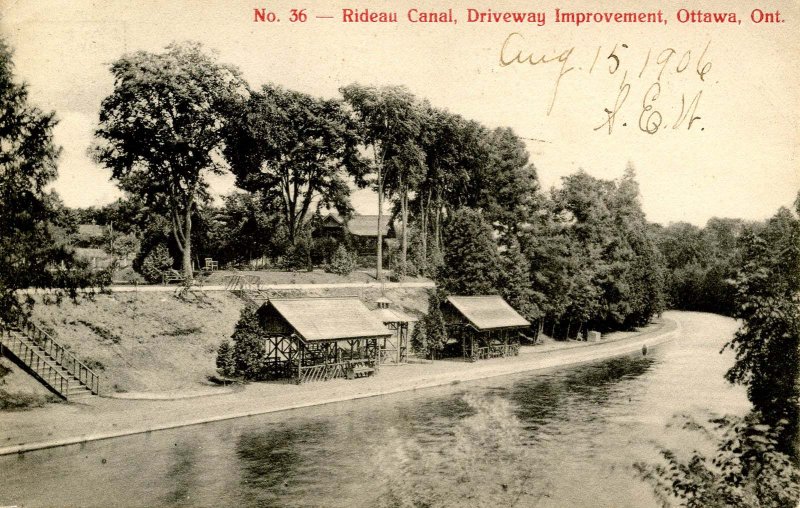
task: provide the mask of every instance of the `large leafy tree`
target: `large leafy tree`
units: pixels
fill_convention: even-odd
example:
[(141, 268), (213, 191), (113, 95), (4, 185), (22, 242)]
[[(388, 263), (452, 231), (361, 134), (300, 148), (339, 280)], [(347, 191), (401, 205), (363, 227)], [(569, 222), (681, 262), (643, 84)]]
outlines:
[(192, 216), (198, 205), (208, 199), (206, 174), (222, 172), (224, 168), (220, 154), (223, 143), (223, 132), (231, 102), (246, 93), (246, 86), (235, 68), (220, 63), (196, 42), (169, 45), (163, 53), (138, 52), (126, 55), (112, 64), (111, 71), (114, 77), (114, 91), (102, 101), (96, 136), (99, 140), (94, 150), (96, 160), (110, 168), (121, 189), (145, 198), (146, 203), (168, 216), (174, 238), (182, 257), (182, 267), (188, 280), (192, 277)]
[(485, 145), (486, 129), (478, 123), (444, 110), (428, 107), (425, 116), (426, 120), (422, 126), (420, 141), (425, 157), (425, 173), (418, 187), (413, 208), (417, 210), (416, 219), (421, 233), (422, 265), (423, 273), (428, 273), (427, 261), (429, 257), (437, 259), (443, 248), (442, 239), (442, 223), (448, 212), (468, 204), (469, 184), (488, 161), (488, 152)]
[[(413, 95), (403, 87), (397, 86), (373, 87), (354, 83), (340, 89), (344, 99), (350, 106), (359, 124), (359, 128), (363, 136), (363, 144), (369, 157), (370, 167), (374, 178), (372, 182), (378, 198), (377, 260), (376, 275), (378, 280), (382, 280), (382, 249), (383, 245), (382, 228), (383, 204), (387, 191), (407, 189), (406, 185), (416, 178), (412, 169), (421, 165), (422, 152), (419, 146), (419, 139), (423, 118), (422, 109)], [(388, 187), (387, 182), (396, 182), (395, 187)]]
[(545, 233), (559, 240), (553, 245), (565, 245), (563, 250), (546, 249), (540, 242), (527, 241), (533, 256), (540, 259), (547, 252), (561, 258), (554, 260), (544, 259), (544, 267), (562, 270), (557, 279), (560, 283), (551, 289), (566, 295), (566, 301), (560, 306), (552, 308), (551, 319), (566, 325), (568, 337), (571, 330), (580, 332), (587, 325), (603, 329), (640, 326), (663, 309), (663, 262), (652, 238), (638, 199), (638, 188), (633, 170), (629, 168), (619, 182), (596, 179), (582, 171), (564, 178), (563, 188), (552, 193), (554, 221), (545, 221)]
[(444, 262), (438, 274), (438, 285), (449, 294), (464, 295), (481, 295), (497, 293), (502, 270), (502, 264), (491, 226), (484, 218), (481, 212), (470, 208), (461, 208), (454, 212), (445, 225), (444, 230)]
[(243, 263), (282, 251), (288, 241), (286, 231), (276, 203), (267, 204), (263, 201), (272, 199), (257, 193), (233, 193), (225, 197), (222, 208), (209, 208), (206, 212), (210, 215), (206, 237), (209, 248), (215, 258), (222, 263), (230, 262)]
[(54, 227), (63, 226), (63, 208), (56, 196), (46, 193), (45, 187), (57, 177), (57, 160), (60, 150), (53, 142), (52, 132), (56, 122), (54, 113), (46, 113), (29, 103), (27, 86), (14, 81), (12, 55), (10, 49), (0, 39), (0, 319), (11, 320), (25, 312), (30, 299), (25, 302), (18, 300), (17, 290), (32, 287), (58, 289), (59, 296), (66, 293), (75, 298), (78, 288), (99, 282), (87, 275), (65, 247), (53, 240)]
[[(748, 396), (755, 409), (761, 412), (766, 423), (775, 426), (782, 420), (787, 420), (781, 440), (783, 451), (800, 455), (792, 446), (797, 438), (800, 400), (800, 218), (784, 207), (759, 231), (744, 236), (743, 264), (736, 282), (736, 317), (742, 320), (742, 324), (729, 345), (736, 354), (735, 364), (727, 373), (727, 379), (747, 386)], [(800, 213), (800, 198), (797, 207)]]
[[(324, 206), (336, 208), (342, 214), (350, 213), (348, 175), (360, 182), (367, 168), (358, 151), (360, 138), (353, 119), (343, 109), (339, 101), (318, 99), (303, 93), (284, 89), (276, 85), (264, 85), (260, 92), (254, 92), (237, 113), (236, 121), (230, 123), (226, 131), (227, 144), (224, 153), (237, 179), (237, 186), (252, 192), (259, 191), (265, 196), (279, 196), (290, 243), (294, 244), (298, 234), (302, 230), (315, 207)], [(266, 199), (265, 204), (272, 205), (274, 200)]]

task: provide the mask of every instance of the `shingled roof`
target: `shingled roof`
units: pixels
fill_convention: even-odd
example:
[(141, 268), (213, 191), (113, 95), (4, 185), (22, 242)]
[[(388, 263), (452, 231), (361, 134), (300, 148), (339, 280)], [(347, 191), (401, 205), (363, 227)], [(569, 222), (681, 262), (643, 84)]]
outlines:
[[(352, 215), (346, 223), (346, 227), (350, 234), (357, 236), (377, 236), (378, 215)], [(384, 214), (381, 218), (382, 233), (385, 237), (389, 232), (390, 217)], [(330, 213), (326, 218), (331, 218), (340, 224), (344, 222), (342, 217), (334, 213)]]
[(530, 326), (529, 322), (508, 304), (502, 297), (494, 295), (492, 296), (448, 296), (447, 301), (477, 330), (487, 330), (501, 328), (522, 328)]
[(399, 310), (384, 308), (378, 308), (371, 311), (382, 323), (415, 322), (419, 320), (417, 318)]
[(261, 308), (267, 317), (273, 312), (279, 314), (304, 341), (319, 341), (392, 336), (392, 332), (357, 298), (296, 298), (294, 299), (271, 299)]

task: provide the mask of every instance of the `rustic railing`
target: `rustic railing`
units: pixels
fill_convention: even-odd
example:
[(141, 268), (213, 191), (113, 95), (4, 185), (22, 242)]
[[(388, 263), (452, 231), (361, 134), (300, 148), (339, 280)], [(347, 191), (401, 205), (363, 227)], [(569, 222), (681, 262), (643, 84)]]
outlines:
[(299, 376), (295, 381), (299, 383), (322, 381), (328, 380), (340, 377), (346, 377), (348, 369), (361, 366), (376, 368), (376, 364), (374, 360), (366, 359), (353, 359), (335, 363), (327, 363), (304, 366), (300, 367), (299, 372)]
[(38, 351), (28, 346), (23, 340), (16, 336), (0, 322), (0, 346), (11, 351), (14, 355), (40, 378), (51, 387), (68, 399), (70, 378), (64, 375), (60, 370), (57, 365), (53, 365), (52, 361), (44, 356)]
[(51, 358), (71, 375), (84, 385), (94, 394), (99, 395), (100, 391), (100, 377), (93, 371), (78, 359), (73, 354), (28, 320), (20, 316), (17, 321), (17, 327), (24, 335), (34, 342)]
[(513, 356), (517, 356), (519, 353), (519, 343), (511, 343), (509, 344), (496, 344), (489, 346), (473, 348), (471, 357), (469, 358), (473, 361), (484, 359)]

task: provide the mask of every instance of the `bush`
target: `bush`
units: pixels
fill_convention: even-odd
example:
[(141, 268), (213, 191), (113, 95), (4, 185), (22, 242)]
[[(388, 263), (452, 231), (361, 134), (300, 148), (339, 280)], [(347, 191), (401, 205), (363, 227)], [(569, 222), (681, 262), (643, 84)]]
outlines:
[(416, 324), (410, 340), (412, 348), (417, 355), (421, 354), (430, 359), (434, 359), (441, 356), (443, 350), (447, 342), (447, 336), (445, 326), (444, 318), (440, 308), (441, 303), (445, 297), (444, 293), (436, 289), (428, 290), (428, 313), (419, 321)]
[(714, 428), (709, 428), (691, 420), (684, 423), (684, 428), (696, 428), (715, 438), (717, 449), (713, 457), (707, 457), (695, 450), (689, 458), (680, 458), (671, 450), (661, 449), (662, 462), (656, 465), (641, 463), (634, 464), (641, 478), (649, 482), (662, 505), (671, 506), (676, 504), (689, 507), (723, 506), (750, 507), (796, 507), (800, 494), (800, 472), (789, 456), (777, 450), (784, 430), (780, 427), (788, 422), (784, 420), (775, 427), (763, 423), (760, 413), (753, 412), (743, 418), (729, 417), (713, 420)]
[(266, 351), (261, 328), (254, 307), (248, 306), (241, 311), (240, 319), (237, 323), (232, 337), (233, 345), (226, 341), (221, 344), (217, 351), (216, 365), (222, 375), (241, 377), (248, 380), (264, 380), (268, 378), (269, 374), (266, 369), (265, 360)]
[(294, 245), (290, 245), (286, 250), (284, 258), (283, 267), (285, 270), (296, 271), (303, 270), (312, 271), (313, 268), (311, 254), (311, 242), (302, 237), (297, 239), (296, 243)]
[(228, 377), (235, 376), (236, 374), (235, 364), (233, 354), (233, 349), (229, 341), (225, 340), (218, 346), (217, 353), (216, 365), (219, 372), (224, 376)]
[(141, 275), (149, 282), (154, 283), (160, 282), (162, 278), (162, 273), (173, 266), (173, 260), (166, 246), (162, 245), (157, 245), (146, 255), (141, 264), (140, 271)]
[(326, 269), (328, 272), (344, 276), (349, 275), (356, 267), (357, 261), (356, 256), (352, 253), (347, 251), (343, 245), (339, 245), (332, 257), (331, 262)]
[(329, 237), (321, 237), (312, 239), (311, 252), (312, 263), (316, 266), (320, 266), (331, 262), (340, 245), (339, 241), (337, 239)]

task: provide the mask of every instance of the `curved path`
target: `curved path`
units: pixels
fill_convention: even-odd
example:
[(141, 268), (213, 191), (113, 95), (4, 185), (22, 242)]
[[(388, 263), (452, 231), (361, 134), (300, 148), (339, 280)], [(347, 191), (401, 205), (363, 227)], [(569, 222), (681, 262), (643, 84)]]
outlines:
[(168, 400), (163, 394), (155, 394), (148, 401), (142, 396), (136, 399), (94, 398), (87, 404), (58, 404), (22, 412), (0, 412), (0, 455), (4, 455), (166, 429), (382, 395), (510, 374), (575, 365), (638, 352), (673, 339), (680, 333), (681, 313), (667, 312), (660, 322), (635, 333), (617, 333), (598, 343), (573, 342), (524, 348), (520, 356), (468, 363), (460, 361), (439, 361), (431, 363), (384, 367), (378, 376), (350, 381), (342, 379), (301, 385), (282, 383), (255, 383), (235, 388), (220, 388), (218, 392), (206, 390), (199, 396), (195, 393), (176, 394)]

